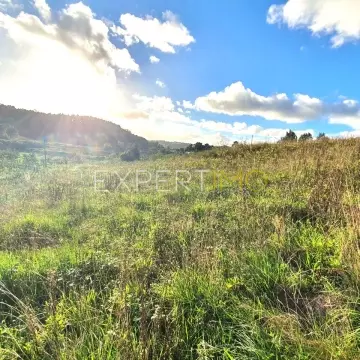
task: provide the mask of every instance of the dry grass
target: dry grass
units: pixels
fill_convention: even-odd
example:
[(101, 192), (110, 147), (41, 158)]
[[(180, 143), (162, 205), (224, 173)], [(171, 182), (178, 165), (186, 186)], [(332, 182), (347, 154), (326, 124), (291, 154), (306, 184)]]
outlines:
[[(359, 252), (359, 186), (360, 140), (350, 139), (296, 143), (243, 145), (219, 148), (201, 154), (162, 157), (154, 160), (126, 164), (119, 162), (56, 165), (34, 172), (13, 158), (19, 155), (0, 154), (1, 179), (0, 264), (0, 359), (355, 359), (359, 358), (360, 302), (359, 291), (360, 261)], [(119, 187), (118, 176), (107, 176), (104, 184), (108, 192), (94, 192), (93, 171), (133, 173), (129, 178), (133, 180), (136, 169), (177, 171), (182, 170), (209, 169), (223, 176), (221, 180), (208, 176), (204, 192), (200, 190), (196, 176), (188, 191), (155, 192), (154, 181), (136, 193)]]

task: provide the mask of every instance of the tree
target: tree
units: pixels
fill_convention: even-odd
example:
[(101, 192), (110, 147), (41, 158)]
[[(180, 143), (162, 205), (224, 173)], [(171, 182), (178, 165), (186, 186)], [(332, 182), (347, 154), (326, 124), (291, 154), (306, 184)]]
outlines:
[(285, 136), (281, 138), (281, 141), (297, 141), (297, 136), (293, 130), (292, 132), (291, 128), (289, 131), (287, 131)]
[(190, 144), (190, 145), (186, 147), (185, 151), (188, 152), (193, 152), (194, 150), (194, 148), (192, 144)]
[(201, 142), (197, 142), (194, 146), (194, 148), (196, 152), (204, 150), (203, 149), (203, 144)]
[(234, 147), (238, 145), (239, 145), (238, 141), (235, 141), (232, 146)]
[(328, 138), (325, 133), (321, 132), (321, 134), (320, 132), (317, 138), (319, 140), (324, 139), (328, 139)]
[(197, 142), (197, 143), (193, 145), (191, 144), (184, 150), (187, 152), (196, 152), (210, 150), (214, 147), (207, 143), (205, 145), (200, 142)]
[(312, 140), (313, 138), (311, 133), (305, 133), (301, 135), (299, 139), (299, 141), (305, 141)]
[(130, 162), (131, 161), (135, 161), (140, 159), (140, 152), (137, 146), (135, 145), (129, 150), (120, 155), (120, 157), (122, 161), (126, 161)]

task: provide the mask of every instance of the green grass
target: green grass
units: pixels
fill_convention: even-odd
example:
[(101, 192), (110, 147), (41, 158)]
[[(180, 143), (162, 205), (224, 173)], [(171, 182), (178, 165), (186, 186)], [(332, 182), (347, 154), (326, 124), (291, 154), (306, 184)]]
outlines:
[[(201, 154), (170, 156), (127, 164), (116, 161), (43, 165), (34, 158), (15, 153), (0, 153), (0, 359), (294, 359), (358, 359), (360, 351), (360, 278), (359, 139), (342, 141), (319, 141), (290, 144), (239, 145), (232, 148), (218, 148)], [(173, 175), (170, 191), (156, 193), (154, 181), (136, 191), (133, 183), (130, 193), (118, 185), (116, 176), (108, 177), (103, 185), (107, 192), (95, 192), (93, 173), (99, 171), (126, 173), (132, 170), (129, 180), (134, 180), (135, 170), (171, 170)], [(199, 187), (199, 175), (195, 175), (189, 189), (176, 191), (173, 183), (175, 170), (209, 169), (222, 176), (222, 180), (207, 176), (203, 192)]]

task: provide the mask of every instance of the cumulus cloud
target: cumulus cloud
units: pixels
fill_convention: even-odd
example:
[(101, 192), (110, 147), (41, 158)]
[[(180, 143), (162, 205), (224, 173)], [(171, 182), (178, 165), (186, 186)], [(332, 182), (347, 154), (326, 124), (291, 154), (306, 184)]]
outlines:
[(160, 61), (160, 59), (155, 56), (151, 55), (149, 59), (152, 64), (159, 63)]
[(293, 99), (289, 99), (286, 94), (276, 94), (268, 97), (259, 95), (247, 88), (240, 82), (236, 82), (227, 87), (222, 92), (212, 92), (205, 96), (197, 98), (194, 105), (197, 110), (209, 112), (220, 113), (231, 115), (238, 115), (259, 116), (269, 120), (281, 120), (290, 123), (299, 123), (309, 119), (316, 118), (321, 113), (322, 105), (321, 100), (300, 94), (295, 94)]
[(333, 138), (356, 138), (360, 137), (360, 130), (355, 130), (353, 131), (347, 131), (341, 132), (338, 134), (330, 135), (326, 135)]
[(72, 48), (78, 49), (93, 61), (102, 61), (111, 66), (119, 70), (130, 72), (134, 71), (139, 73), (139, 67), (133, 59), (127, 49), (118, 49), (109, 39), (109, 29), (104, 21), (96, 19), (95, 15), (89, 7), (80, 2), (80, 3), (70, 5), (62, 11), (58, 24), (57, 37), (66, 45)]
[(338, 103), (330, 105), (328, 105), (329, 121), (330, 124), (339, 124), (346, 125), (356, 130), (360, 130), (360, 105), (358, 101), (349, 99), (345, 99)]
[(333, 47), (338, 47), (347, 42), (360, 39), (360, 19), (359, 15), (360, 9), (360, 2), (357, 0), (289, 0), (284, 4), (270, 6), (267, 17), (267, 22), (271, 24), (280, 23), (285, 23), (290, 28), (295, 28), (302, 27), (306, 28), (316, 35), (331, 35), (331, 42)]
[[(3, 64), (0, 69), (0, 103), (8, 104), (48, 112), (75, 113), (106, 117), (115, 111), (117, 106), (121, 106), (124, 97), (117, 85), (117, 77), (116, 70), (124, 73), (139, 72), (139, 66), (132, 58), (127, 49), (119, 49), (109, 40), (109, 29), (105, 22), (97, 19), (95, 15), (89, 7), (81, 3), (72, 4), (61, 10), (53, 20), (47, 22), (36, 16), (22, 12), (15, 17), (0, 11), (0, 60)], [(50, 20), (51, 13), (47, 9), (45, 1), (36, 1), (36, 5), (42, 17)]]
[(10, 38), (17, 43), (28, 42), (38, 43), (43, 40), (50, 40), (56, 42), (80, 53), (89, 60), (103, 67), (110, 66), (116, 69), (130, 72), (134, 71), (139, 72), (139, 67), (132, 58), (127, 49), (119, 49), (109, 40), (109, 29), (105, 23), (101, 20), (96, 19), (95, 15), (89, 7), (80, 2), (75, 4), (71, 4), (61, 11), (59, 17), (56, 22), (49, 24), (44, 24), (38, 17), (22, 12), (15, 18), (0, 12), (0, 26), (6, 30)]
[(177, 47), (184, 47), (196, 41), (189, 31), (177, 18), (172, 12), (167, 11), (163, 13), (163, 22), (150, 16), (143, 18), (127, 13), (128, 14), (121, 14), (120, 21), (121, 26), (114, 26), (113, 31), (123, 38), (127, 46), (129, 46), (135, 43), (141, 42), (150, 47), (158, 49), (163, 52), (168, 53), (175, 53)]
[[(141, 134), (151, 140), (166, 139), (173, 141), (184, 141), (193, 143), (198, 141), (211, 143), (217, 145), (221, 143), (226, 139), (230, 142), (251, 140), (258, 141), (273, 141), (278, 140), (285, 135), (288, 129), (274, 128), (264, 128), (258, 125), (249, 125), (244, 122), (232, 122), (232, 123), (203, 119), (199, 120), (195, 120), (188, 116), (177, 108), (172, 100), (167, 97), (151, 97), (135, 94), (133, 98), (135, 102), (134, 107), (139, 113), (139, 117), (132, 116), (133, 112), (130, 117), (123, 116), (120, 124), (137, 134), (141, 128)], [(312, 129), (304, 131), (314, 133)], [(143, 116), (145, 112), (148, 116)]]
[(167, 97), (161, 97), (157, 96), (151, 97), (145, 96), (138, 94), (134, 94), (133, 97), (136, 103), (136, 108), (143, 111), (154, 112), (171, 112), (173, 111), (175, 107), (171, 99)]
[(194, 105), (189, 101), (184, 100), (182, 103), (182, 106), (186, 109), (194, 109)]
[(155, 84), (161, 88), (165, 88), (166, 87), (165, 83), (158, 79), (157, 79), (155, 83), (157, 83)]
[(294, 94), (292, 98), (285, 94), (277, 94), (269, 96), (262, 96), (245, 87), (241, 82), (236, 82), (227, 87), (223, 91), (217, 92), (212, 92), (205, 96), (196, 99), (194, 105), (188, 102), (183, 102), (183, 106), (187, 108), (194, 108), (200, 111), (225, 114), (235, 116), (258, 116), (268, 120), (279, 120), (288, 123), (301, 123), (309, 120), (313, 120), (323, 118), (330, 118), (330, 122), (348, 124), (353, 127), (360, 119), (360, 106), (358, 102), (354, 100), (344, 100), (334, 103), (326, 103), (319, 99), (303, 94)]
[(51, 20), (51, 10), (49, 6), (46, 1), (47, 0), (34, 0), (34, 5), (37, 10), (42, 18), (43, 19), (47, 22)]

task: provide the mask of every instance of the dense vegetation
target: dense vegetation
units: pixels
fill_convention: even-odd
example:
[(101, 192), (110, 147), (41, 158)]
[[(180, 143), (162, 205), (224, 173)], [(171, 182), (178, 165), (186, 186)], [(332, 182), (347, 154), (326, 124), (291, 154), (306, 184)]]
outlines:
[(187, 143), (178, 142), (174, 142), (159, 140), (160, 141), (155, 141), (152, 143), (157, 143), (165, 148), (165, 149), (168, 148), (175, 150), (185, 149), (189, 144)]
[(214, 147), (207, 143), (205, 144), (200, 143), (202, 142), (198, 142), (193, 145), (194, 144), (191, 144), (185, 148), (185, 151), (188, 152), (195, 152), (211, 150)]
[[(360, 143), (359, 139), (291, 142), (286, 141), (278, 144), (236, 145), (190, 154), (161, 157), (154, 160), (123, 163), (117, 157), (104, 162), (78, 163), (76, 158), (65, 164), (44, 166), (36, 155), (7, 151), (0, 154), (0, 327), (0, 359), (7, 359), (350, 359), (359, 359), (360, 341), (359, 173)], [(146, 185), (144, 173), (141, 186), (137, 187), (134, 181), (138, 169), (154, 172), (168, 169), (169, 184), (160, 183), (160, 191), (156, 191), (155, 176)], [(188, 170), (193, 177), (191, 182), (176, 189), (175, 170)], [(205, 186), (201, 189), (201, 175), (196, 169), (213, 170), (205, 175)], [(122, 182), (128, 172), (127, 187)], [(188, 179), (188, 173), (182, 173), (183, 179)]]

